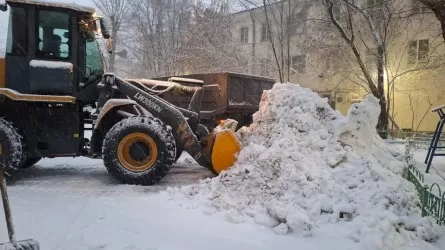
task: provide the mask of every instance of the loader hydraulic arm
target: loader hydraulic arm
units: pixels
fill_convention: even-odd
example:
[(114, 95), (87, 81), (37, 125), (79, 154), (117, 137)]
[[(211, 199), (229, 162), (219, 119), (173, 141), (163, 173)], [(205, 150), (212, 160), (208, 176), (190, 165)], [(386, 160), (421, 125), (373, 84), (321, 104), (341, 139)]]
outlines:
[[(173, 135), (177, 143), (179, 142), (181, 147), (186, 151), (202, 166), (212, 170), (212, 163), (210, 157), (204, 153), (204, 149), (190, 127), (185, 117), (177, 107), (169, 103), (157, 96), (148, 93), (126, 81), (117, 77), (112, 74), (105, 74), (103, 77), (103, 82), (101, 96), (98, 101), (99, 107), (114, 95), (115, 91), (123, 95), (132, 100), (136, 101), (139, 105), (143, 107), (153, 115), (163, 121), (167, 125), (171, 127)], [(202, 91), (199, 92), (202, 96)]]

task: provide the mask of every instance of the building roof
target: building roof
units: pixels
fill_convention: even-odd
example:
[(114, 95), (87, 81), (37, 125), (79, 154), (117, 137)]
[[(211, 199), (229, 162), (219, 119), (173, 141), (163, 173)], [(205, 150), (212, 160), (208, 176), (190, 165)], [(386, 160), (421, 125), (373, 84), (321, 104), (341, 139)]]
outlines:
[[(254, 11), (258, 9), (264, 9), (264, 7), (263, 3), (261, 3), (257, 5), (253, 5), (249, 7), (246, 6), (244, 9), (231, 13), (231, 15), (235, 15), (244, 13), (245, 12)], [(266, 5), (266, 7), (269, 7), (274, 5), (285, 1), (286, 0), (282, 0), (280, 1), (269, 3), (269, 1)]]
[(10, 3), (15, 4), (13, 3), (20, 4), (36, 5), (40, 6), (51, 7), (62, 8), (72, 10), (79, 12), (90, 13), (95, 13), (95, 9), (90, 7), (78, 5), (79, 4), (71, 3), (53, 2), (34, 0), (6, 0), (6, 1), (9, 5)]

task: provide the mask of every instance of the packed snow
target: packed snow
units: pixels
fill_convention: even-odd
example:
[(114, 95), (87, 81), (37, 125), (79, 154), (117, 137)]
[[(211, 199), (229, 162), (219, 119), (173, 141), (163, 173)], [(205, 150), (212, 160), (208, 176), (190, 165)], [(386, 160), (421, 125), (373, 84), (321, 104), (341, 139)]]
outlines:
[(32, 67), (36, 67), (52, 69), (67, 69), (72, 71), (73, 69), (73, 64), (68, 62), (53, 61), (41, 60), (31, 60), (30, 62), (30, 66)]
[[(184, 153), (169, 173), (157, 186), (146, 186), (123, 185), (110, 176), (100, 159), (76, 158), (66, 158), (44, 159), (35, 166), (21, 171), (15, 180), (8, 185), (8, 192), (17, 239), (36, 239), (40, 244), (40, 249), (89, 250), (95, 249), (118, 250), (126, 249), (143, 250), (182, 250), (186, 249), (201, 250), (223, 250), (227, 249), (240, 250), (267, 250), (274, 249), (289, 250), (299, 248), (310, 250), (323, 249), (337, 250), (354, 249), (354, 243), (345, 239), (342, 228), (327, 227), (316, 231), (318, 237), (306, 238), (277, 235), (251, 224), (233, 224), (226, 221), (223, 216), (209, 216), (198, 210), (189, 210), (187, 206), (179, 207), (174, 203), (168, 202), (168, 197), (158, 193), (167, 187), (189, 185), (203, 179), (215, 176), (211, 172), (195, 163), (189, 154)], [(0, 242), (9, 242), (4, 217), (0, 214)]]
[(170, 188), (166, 191), (172, 200), (193, 208), (199, 208), (208, 214), (223, 214), (226, 220), (233, 223), (252, 222), (262, 227), (266, 227), (278, 234), (292, 234), (307, 237), (314, 236), (315, 231), (335, 225), (347, 228), (346, 238), (356, 243), (358, 249), (414, 249), (432, 247), (429, 243), (438, 240), (438, 228), (429, 219), (420, 217), (419, 200), (414, 186), (400, 175), (406, 166), (403, 153), (391, 148), (380, 139), (375, 130), (380, 110), (378, 99), (370, 95), (360, 103), (352, 105), (346, 117), (331, 108), (326, 100), (310, 90), (295, 84), (275, 84), (272, 89), (264, 92), (258, 112), (254, 114), (253, 124), (238, 131), (238, 136), (243, 144), (243, 148), (234, 167), (215, 178), (205, 180), (193, 185)]

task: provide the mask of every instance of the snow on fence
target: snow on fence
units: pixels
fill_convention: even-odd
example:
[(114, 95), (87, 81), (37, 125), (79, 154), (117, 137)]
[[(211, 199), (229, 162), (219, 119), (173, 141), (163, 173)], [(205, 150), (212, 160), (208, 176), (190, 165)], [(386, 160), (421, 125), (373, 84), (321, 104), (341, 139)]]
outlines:
[(408, 164), (408, 168), (404, 171), (404, 177), (415, 185), (420, 199), (421, 210), (422, 216), (430, 216), (436, 219), (436, 223), (440, 225), (445, 224), (445, 192), (442, 193), (440, 186), (436, 183), (432, 184), (430, 187), (426, 184), (424, 184), (424, 177), (421, 171), (417, 169), (413, 160), (413, 155), (410, 149), (414, 147), (414, 141), (407, 141), (406, 150), (406, 159)]
[[(418, 131), (413, 132), (411, 131), (403, 131), (405, 132), (397, 131), (390, 131), (390, 136), (395, 139), (410, 140), (411, 140), (412, 144), (412, 148), (419, 149), (424, 149), (428, 150), (428, 148), (433, 137), (434, 132)], [(439, 140), (438, 146), (445, 146), (445, 133), (442, 133)]]

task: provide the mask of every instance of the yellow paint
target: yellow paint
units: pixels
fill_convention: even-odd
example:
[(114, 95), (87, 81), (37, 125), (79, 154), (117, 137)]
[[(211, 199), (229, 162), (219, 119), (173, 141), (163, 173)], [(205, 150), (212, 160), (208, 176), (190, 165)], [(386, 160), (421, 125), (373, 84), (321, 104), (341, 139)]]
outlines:
[(80, 135), (77, 133), (75, 133), (74, 136), (74, 138), (79, 138)]
[[(149, 135), (142, 133), (131, 133), (124, 137), (120, 142), (118, 146), (118, 158), (120, 163), (127, 169), (134, 172), (141, 172), (151, 168), (156, 161), (158, 157), (158, 151), (157, 146), (155, 142)], [(149, 148), (149, 153), (146, 158), (141, 161), (136, 160), (131, 156), (130, 151), (131, 146), (136, 142), (140, 142), (145, 144)]]
[(5, 58), (0, 58), (0, 88), (4, 88), (6, 85), (6, 73), (5, 69), (6, 71), (5, 64)]
[(5, 88), (1, 88), (0, 91), (0, 95), (2, 95), (6, 96), (11, 99), (17, 101), (21, 101), (42, 102), (48, 102), (67, 103), (75, 103), (76, 101), (75, 97), (70, 96), (40, 95), (26, 94), (22, 94), (13, 90)]
[(213, 168), (216, 173), (220, 173), (221, 171), (229, 169), (235, 163), (236, 159), (236, 155), (241, 149), (241, 144), (234, 134), (231, 130), (224, 130), (215, 132), (214, 136), (214, 140), (211, 158), (212, 162)]

